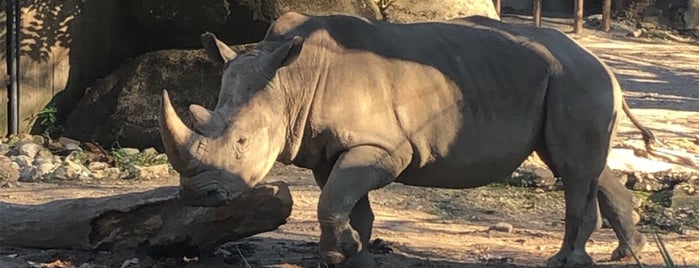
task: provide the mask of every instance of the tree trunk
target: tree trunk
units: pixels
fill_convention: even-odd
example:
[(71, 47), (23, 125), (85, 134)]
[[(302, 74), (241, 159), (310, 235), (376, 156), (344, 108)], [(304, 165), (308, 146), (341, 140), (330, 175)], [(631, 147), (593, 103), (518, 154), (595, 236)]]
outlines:
[(291, 212), (293, 202), (287, 185), (281, 181), (254, 187), (225, 206), (217, 207), (187, 207), (182, 205), (177, 197), (177, 186), (163, 187), (144, 192), (96, 198), (85, 198), (66, 200), (60, 200), (38, 205), (22, 205), (0, 202), (0, 245), (39, 248), (63, 248), (113, 251), (144, 250), (150, 255), (162, 256), (170, 254), (197, 253), (210, 250), (223, 243), (260, 233), (274, 230), (284, 223)]

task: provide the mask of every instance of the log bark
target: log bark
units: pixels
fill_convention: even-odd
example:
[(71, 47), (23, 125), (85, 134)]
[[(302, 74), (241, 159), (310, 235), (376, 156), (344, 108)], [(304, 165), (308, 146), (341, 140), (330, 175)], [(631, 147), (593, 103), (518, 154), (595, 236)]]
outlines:
[(287, 185), (282, 182), (274, 182), (269, 184), (261, 185), (246, 192), (225, 206), (217, 207), (187, 207), (182, 205), (177, 197), (177, 186), (163, 187), (144, 192), (96, 198), (85, 198), (54, 201), (38, 205), (22, 205), (0, 202), (0, 245), (39, 248), (60, 248), (113, 251), (144, 250), (150, 255), (163, 256), (173, 254), (192, 253), (196, 254), (211, 250), (220, 244), (256, 234), (274, 230), (285, 223), (291, 212), (293, 202)]

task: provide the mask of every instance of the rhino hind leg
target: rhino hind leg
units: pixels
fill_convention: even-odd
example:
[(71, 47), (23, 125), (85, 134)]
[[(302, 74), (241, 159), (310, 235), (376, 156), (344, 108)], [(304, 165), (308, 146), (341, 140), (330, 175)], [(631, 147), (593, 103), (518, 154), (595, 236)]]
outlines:
[(632, 250), (636, 255), (641, 251), (646, 242), (646, 237), (635, 228), (633, 220), (633, 204), (631, 191), (625, 188), (607, 166), (600, 177), (598, 195), (601, 213), (608, 220), (614, 231), (619, 241), (618, 246), (612, 253), (611, 260), (620, 260), (632, 257)]

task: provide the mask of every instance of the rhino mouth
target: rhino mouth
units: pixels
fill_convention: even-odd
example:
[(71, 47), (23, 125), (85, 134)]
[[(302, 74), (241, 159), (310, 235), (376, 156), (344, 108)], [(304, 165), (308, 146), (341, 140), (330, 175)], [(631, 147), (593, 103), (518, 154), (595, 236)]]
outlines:
[(206, 174), (180, 178), (179, 196), (183, 205), (193, 207), (215, 207), (224, 206), (228, 204), (244, 192), (251, 188), (246, 184), (241, 181), (243, 180), (214, 178)]

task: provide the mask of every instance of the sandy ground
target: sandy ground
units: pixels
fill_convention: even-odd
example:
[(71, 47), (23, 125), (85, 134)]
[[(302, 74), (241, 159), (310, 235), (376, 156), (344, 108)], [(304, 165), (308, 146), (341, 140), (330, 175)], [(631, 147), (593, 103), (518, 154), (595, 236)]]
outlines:
[[(374, 234), (375, 244), (372, 248), (381, 267), (540, 267), (547, 257), (555, 253), (560, 245), (563, 229), (563, 212), (562, 192), (535, 193), (526, 189), (497, 186), (468, 190), (441, 190), (411, 187), (396, 184), (374, 192), (370, 195), (376, 216)], [(585, 34), (572, 36), (609, 64), (617, 74), (635, 114), (646, 124), (650, 125), (661, 138), (690, 152), (699, 153), (699, 147), (694, 142), (699, 134), (699, 46), (695, 44), (619, 37), (617, 33), (603, 33), (586, 30)], [(316, 254), (319, 231), (315, 212), (319, 192), (308, 170), (276, 166), (266, 181), (280, 180), (289, 183), (294, 199), (293, 211), (287, 223), (276, 230), (222, 246), (230, 255), (201, 256), (197, 261), (140, 259), (140, 264), (126, 267), (245, 267), (245, 260), (253, 267), (318, 267)], [(0, 189), (0, 202), (38, 204), (57, 199), (111, 195), (178, 183), (176, 178), (164, 178), (157, 181), (132, 183), (128, 182), (87, 185), (46, 184), (24, 184), (20, 187)], [(65, 250), (36, 250), (0, 247), (0, 267), (30, 267), (27, 261), (42, 262), (73, 259), (84, 267), (120, 267), (124, 261), (137, 257)], [(699, 267), (699, 231), (682, 234), (661, 234), (677, 263), (685, 263), (690, 267)], [(609, 262), (610, 253), (616, 246), (616, 240), (610, 228), (594, 233), (587, 249), (601, 267), (634, 267), (634, 261)], [(662, 267), (662, 259), (651, 241), (640, 255), (646, 267)], [(623, 116), (617, 145), (628, 140), (640, 141), (640, 135)], [(513, 224), (513, 233), (488, 232), (488, 226), (501, 221)], [(557, 20), (545, 20), (543, 25), (568, 30), (573, 29)]]

